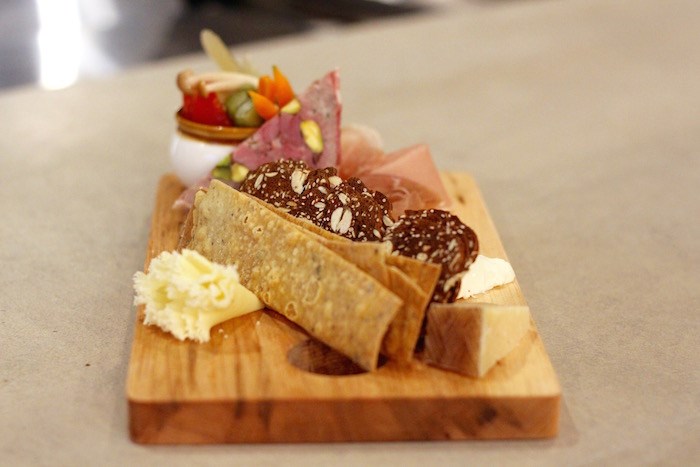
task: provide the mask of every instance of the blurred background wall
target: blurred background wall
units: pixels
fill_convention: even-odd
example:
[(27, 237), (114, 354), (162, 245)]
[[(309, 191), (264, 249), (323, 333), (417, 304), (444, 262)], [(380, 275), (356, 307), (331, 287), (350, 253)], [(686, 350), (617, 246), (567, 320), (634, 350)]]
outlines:
[[(182, 54), (200, 51), (199, 31), (206, 26), (220, 34), (226, 43), (232, 45), (307, 32), (315, 29), (338, 27), (359, 22), (388, 20), (397, 16), (444, 13), (452, 7), (468, 4), (466, 0), (81, 0), (1, 0), (0, 5), (0, 89), (24, 85), (38, 85), (48, 89), (57, 89), (69, 86), (81, 78), (106, 74), (147, 62)], [(483, 2), (471, 0), (474, 6)]]

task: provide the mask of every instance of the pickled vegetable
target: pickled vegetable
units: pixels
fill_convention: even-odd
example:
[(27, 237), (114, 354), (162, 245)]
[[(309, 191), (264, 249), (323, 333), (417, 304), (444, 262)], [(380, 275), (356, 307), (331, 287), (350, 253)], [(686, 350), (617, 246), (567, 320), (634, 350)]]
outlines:
[(225, 99), (225, 105), (226, 111), (230, 119), (235, 123), (235, 114), (238, 109), (245, 101), (249, 100), (248, 91), (254, 88), (251, 86), (245, 86), (239, 90), (234, 92), (229, 96)]
[(254, 88), (251, 86), (247, 86), (233, 93), (226, 99), (225, 106), (228, 115), (235, 126), (246, 127), (258, 127), (262, 122), (262, 118), (256, 113), (248, 91)]
[(275, 116), (279, 111), (279, 107), (273, 102), (265, 96), (254, 91), (249, 91), (248, 93), (252, 100), (253, 105), (255, 110), (259, 116), (266, 120), (268, 120)]
[(219, 101), (216, 93), (210, 93), (204, 96), (197, 94), (183, 94), (183, 106), (181, 112), (183, 117), (195, 122), (210, 125), (230, 126), (231, 122), (224, 108)]
[(239, 105), (235, 112), (233, 120), (236, 126), (247, 127), (256, 127), (262, 124), (263, 120), (255, 109), (252, 100), (249, 98)]

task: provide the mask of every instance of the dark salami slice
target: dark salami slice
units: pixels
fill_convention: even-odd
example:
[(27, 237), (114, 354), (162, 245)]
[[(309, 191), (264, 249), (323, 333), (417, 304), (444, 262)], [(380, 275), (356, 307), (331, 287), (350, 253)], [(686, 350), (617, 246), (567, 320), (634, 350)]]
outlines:
[(281, 160), (262, 165), (249, 173), (239, 189), (244, 192), (252, 195), (288, 212), (296, 217), (308, 220), (320, 227), (350, 239), (361, 241), (382, 241), (387, 225), (392, 224), (389, 215), (391, 207), (389, 201), (385, 197), (370, 190), (358, 179), (342, 181), (334, 167), (319, 169), (311, 169), (302, 161)]
[(331, 177), (328, 183), (317, 181), (316, 186), (308, 191), (299, 207), (291, 211), (292, 215), (309, 220), (315, 224), (327, 230), (355, 241), (381, 241), (385, 230), (383, 219), (385, 211), (361, 182), (361, 186), (345, 181), (337, 185)]
[(281, 160), (271, 163), (267, 163), (248, 173), (240, 188), (244, 192), (252, 195), (276, 207), (286, 211), (297, 207), (299, 197), (303, 190), (306, 179), (309, 173), (308, 167), (303, 161)]
[(385, 240), (392, 242), (394, 252), (420, 260), (441, 265), (442, 269), (432, 300), (436, 302), (455, 302), (461, 282), (461, 278), (476, 258), (478, 251), (478, 239), (473, 230), (467, 226), (456, 216), (446, 211), (434, 209), (413, 211), (409, 210), (387, 229)]

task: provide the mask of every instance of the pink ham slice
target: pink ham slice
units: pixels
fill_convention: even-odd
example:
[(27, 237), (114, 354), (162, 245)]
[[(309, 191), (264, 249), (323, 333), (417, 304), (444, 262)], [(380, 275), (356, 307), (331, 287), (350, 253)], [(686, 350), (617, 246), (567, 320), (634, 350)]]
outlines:
[[(283, 159), (302, 160), (315, 169), (338, 165), (340, 158), (340, 122), (342, 105), (340, 100), (338, 71), (334, 70), (310, 85), (308, 89), (298, 97), (301, 107), (300, 111), (294, 115), (281, 113), (264, 123), (255, 134), (239, 145), (233, 152), (233, 160), (253, 170), (265, 163)], [(320, 127), (323, 140), (323, 152), (315, 153), (306, 145), (300, 130), (300, 122), (313, 119)]]
[(339, 175), (342, 179), (347, 179), (354, 176), (359, 177), (381, 164), (384, 157), (384, 153), (383, 144), (381, 136), (375, 129), (361, 125), (349, 125), (343, 127), (341, 131), (341, 152), (343, 155), (342, 161), (338, 167)]
[(384, 154), (380, 137), (374, 130), (359, 126), (343, 128), (342, 139), (342, 149), (343, 157), (338, 171), (342, 178), (356, 177), (362, 180), (369, 189), (381, 192), (387, 196), (392, 203), (392, 215), (397, 218), (407, 209), (414, 210), (436, 208), (447, 208), (451, 200), (444, 187), (427, 145), (419, 144)]
[(207, 175), (190, 186), (185, 189), (175, 201), (171, 207), (176, 210), (188, 211), (193, 205), (196, 193), (201, 189), (208, 187), (212, 179), (211, 173)]

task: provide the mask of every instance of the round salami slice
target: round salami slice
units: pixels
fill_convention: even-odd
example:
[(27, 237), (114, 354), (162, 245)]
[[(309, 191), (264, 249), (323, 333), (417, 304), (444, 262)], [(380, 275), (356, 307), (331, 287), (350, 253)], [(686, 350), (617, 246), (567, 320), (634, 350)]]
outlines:
[(358, 214), (358, 224), (361, 226), (360, 231), (360, 239), (368, 241), (382, 241), (387, 227), (393, 224), (391, 217), (391, 212), (392, 208), (391, 203), (382, 193), (371, 190), (358, 178), (350, 177), (345, 183), (349, 191), (353, 191), (362, 197), (364, 201), (363, 208)]
[(385, 204), (380, 204), (374, 194), (358, 179), (343, 181), (338, 177), (336, 169), (313, 170), (309, 175), (307, 184), (298, 207), (290, 211), (291, 215), (308, 220), (325, 229), (352, 240), (361, 241), (382, 241), (385, 230), (385, 218), (389, 215)]
[(299, 199), (304, 189), (310, 170), (303, 161), (280, 160), (261, 165), (256, 169), (249, 172), (241, 186), (240, 191), (250, 194), (284, 211), (290, 211), (298, 206)]
[(310, 206), (324, 199), (330, 192), (334, 190), (342, 183), (342, 179), (338, 175), (336, 167), (330, 167), (326, 168), (313, 170), (309, 173), (304, 190), (301, 196), (301, 206)]
[(442, 270), (431, 301), (446, 303), (455, 301), (461, 284), (461, 279), (478, 254), (478, 240), (474, 231), (463, 223), (458, 217), (446, 211), (434, 209), (416, 211), (408, 210), (388, 229), (384, 239), (391, 242), (393, 246), (393, 250), (399, 254), (423, 261), (441, 265)]

